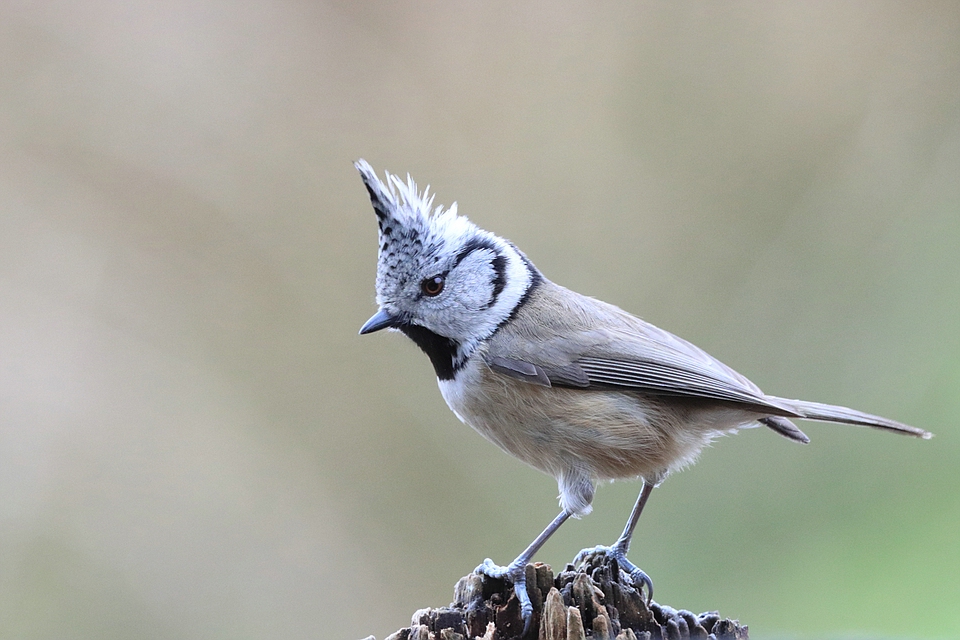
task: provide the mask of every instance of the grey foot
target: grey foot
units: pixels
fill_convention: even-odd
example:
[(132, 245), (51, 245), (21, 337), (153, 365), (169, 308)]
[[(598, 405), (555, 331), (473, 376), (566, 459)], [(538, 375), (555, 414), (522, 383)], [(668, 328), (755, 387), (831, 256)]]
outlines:
[(646, 602), (648, 606), (652, 602), (653, 590), (653, 583), (649, 576), (626, 558), (625, 551), (616, 545), (612, 546), (599, 546), (581, 550), (574, 559), (573, 564), (577, 567), (592, 557), (603, 556), (616, 559), (620, 569), (629, 577), (631, 583), (642, 593), (646, 588), (647, 595)]
[(521, 614), (524, 621), (524, 628), (523, 635), (526, 635), (530, 627), (533, 611), (533, 606), (526, 589), (526, 564), (519, 564), (515, 562), (505, 566), (496, 565), (490, 558), (486, 558), (474, 571), (475, 573), (498, 579), (507, 579), (513, 584), (514, 592), (520, 604)]

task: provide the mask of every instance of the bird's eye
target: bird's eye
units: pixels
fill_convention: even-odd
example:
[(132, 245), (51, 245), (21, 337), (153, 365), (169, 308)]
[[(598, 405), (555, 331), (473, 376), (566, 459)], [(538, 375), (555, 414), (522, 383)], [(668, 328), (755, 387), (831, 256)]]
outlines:
[(425, 278), (421, 283), (421, 289), (424, 295), (431, 297), (434, 297), (438, 295), (444, 290), (445, 278), (441, 275)]

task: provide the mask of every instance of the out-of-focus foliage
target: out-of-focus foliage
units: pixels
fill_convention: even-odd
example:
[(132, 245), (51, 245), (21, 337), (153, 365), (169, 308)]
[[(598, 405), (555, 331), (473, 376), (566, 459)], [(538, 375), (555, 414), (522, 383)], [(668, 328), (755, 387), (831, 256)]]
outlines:
[[(414, 176), (479, 224), (513, 240), (554, 280), (621, 306), (694, 341), (776, 394), (846, 404), (929, 428), (939, 436), (928, 443), (849, 427), (807, 425), (809, 448), (756, 429), (718, 442), (697, 466), (670, 479), (653, 495), (631, 555), (656, 580), (658, 600), (697, 611), (715, 609), (750, 623), (752, 634), (958, 636), (960, 589), (960, 12), (956, 3), (803, 3), (229, 2), (11, 1), (0, 10), (0, 636), (12, 638), (354, 638), (396, 630), (418, 607), (448, 603), (454, 582), (485, 558), (511, 560), (556, 513), (554, 482), (507, 457), (455, 420), (439, 397), (428, 361), (401, 335), (355, 335), (372, 311), (377, 228), (352, 160)], [(580, 548), (614, 539), (639, 487), (623, 483), (599, 490), (594, 515), (567, 524), (539, 557), (560, 566)]]

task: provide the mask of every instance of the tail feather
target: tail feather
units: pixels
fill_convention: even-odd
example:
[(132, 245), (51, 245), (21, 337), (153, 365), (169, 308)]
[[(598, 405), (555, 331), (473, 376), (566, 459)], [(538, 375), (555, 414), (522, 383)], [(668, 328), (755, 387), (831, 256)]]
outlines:
[(767, 426), (787, 438), (807, 445), (811, 440), (794, 423), (786, 418), (778, 416), (768, 416), (758, 421)]
[(926, 439), (932, 438), (933, 434), (927, 431), (879, 416), (869, 414), (845, 407), (806, 401), (772, 398), (795, 410), (799, 417), (805, 419), (872, 427)]

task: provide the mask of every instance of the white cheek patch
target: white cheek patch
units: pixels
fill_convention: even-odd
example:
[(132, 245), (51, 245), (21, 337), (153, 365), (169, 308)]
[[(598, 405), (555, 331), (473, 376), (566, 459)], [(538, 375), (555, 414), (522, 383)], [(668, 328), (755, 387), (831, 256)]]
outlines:
[(458, 344), (457, 362), (463, 362), (472, 354), (478, 344), (491, 335), (514, 311), (533, 280), (532, 272), (515, 248), (492, 234), (486, 234), (480, 238), (485, 244), (463, 253), (459, 260), (449, 271), (444, 292), (435, 299), (420, 298), (419, 317), (423, 325), (437, 334), (451, 339)]
[(478, 250), (473, 252), (462, 261), (450, 275), (453, 298), (468, 311), (479, 311), (489, 307), (494, 297), (494, 281), (496, 274), (491, 263), (496, 256), (491, 250)]

